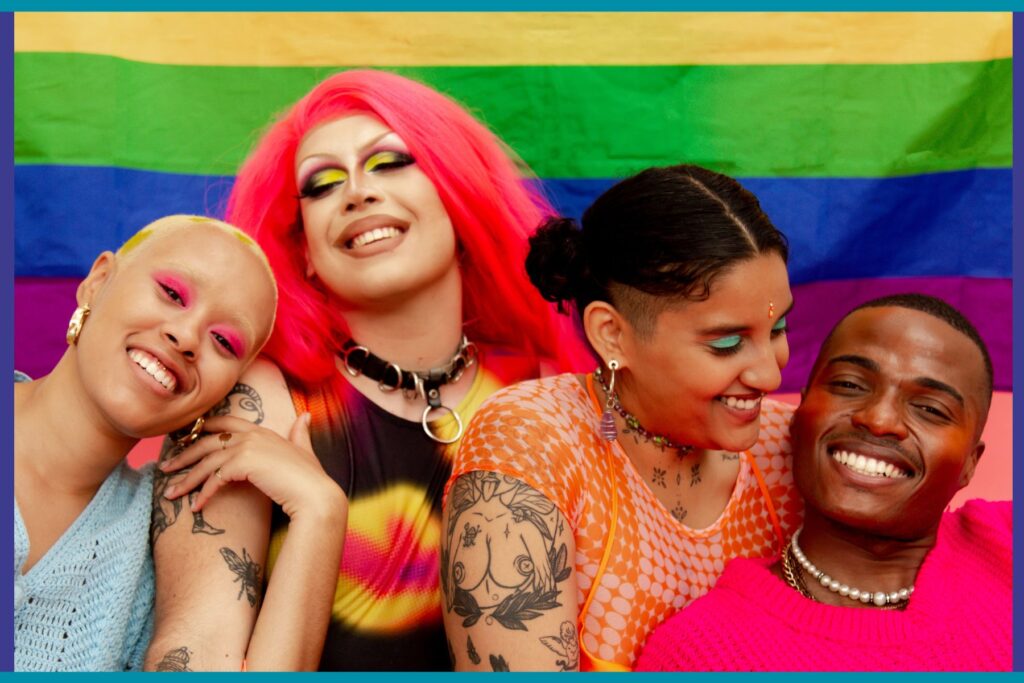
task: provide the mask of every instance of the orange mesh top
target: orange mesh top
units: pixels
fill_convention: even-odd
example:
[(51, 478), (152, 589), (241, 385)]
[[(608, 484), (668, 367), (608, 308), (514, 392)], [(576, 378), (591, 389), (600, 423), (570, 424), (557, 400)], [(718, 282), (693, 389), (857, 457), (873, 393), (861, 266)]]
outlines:
[[(495, 471), (516, 477), (543, 493), (559, 508), (574, 531), (579, 604), (587, 610), (579, 619), (582, 648), (599, 661), (589, 663), (600, 668), (631, 668), (651, 629), (691, 601), (707, 592), (733, 556), (762, 557), (774, 555), (802, 521), (802, 505), (793, 484), (788, 426), (793, 407), (770, 400), (763, 401), (759, 442), (743, 456), (735, 489), (720, 518), (712, 526), (696, 531), (675, 520), (654, 495), (617, 442), (607, 442), (600, 437), (598, 400), (584, 389), (575, 375), (566, 374), (507, 387), (494, 395), (475, 415), (454, 462), (452, 479), (472, 470)], [(605, 569), (598, 576), (613, 520), (613, 509), (617, 511)]]

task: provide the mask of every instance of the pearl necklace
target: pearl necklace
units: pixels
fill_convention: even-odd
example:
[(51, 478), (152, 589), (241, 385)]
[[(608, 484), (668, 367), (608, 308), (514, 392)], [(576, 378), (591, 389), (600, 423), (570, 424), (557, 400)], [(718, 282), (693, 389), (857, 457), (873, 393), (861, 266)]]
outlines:
[[(842, 583), (819, 570), (805, 555), (798, 544), (798, 536), (803, 529), (799, 529), (793, 536), (787, 549), (806, 572), (817, 580), (820, 584), (828, 589), (854, 601), (858, 601), (864, 604), (873, 604), (877, 607), (895, 609), (902, 603), (908, 600), (914, 591), (913, 585), (890, 593), (880, 591), (874, 592), (857, 589)], [(800, 591), (804, 596), (809, 596), (805, 589)], [(792, 586), (799, 590), (800, 586)]]

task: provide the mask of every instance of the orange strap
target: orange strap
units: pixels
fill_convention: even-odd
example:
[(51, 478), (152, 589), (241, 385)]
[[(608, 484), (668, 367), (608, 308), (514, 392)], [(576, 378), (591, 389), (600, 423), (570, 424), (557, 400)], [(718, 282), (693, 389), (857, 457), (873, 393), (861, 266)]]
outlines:
[[(582, 636), (583, 628), (583, 620), (588, 611), (609, 560), (617, 524), (618, 510), (618, 496), (612, 460), (612, 450), (610, 443), (606, 448), (606, 455), (607, 479), (611, 484), (611, 504), (609, 528), (598, 570), (578, 617), (578, 631)], [(629, 671), (629, 668), (615, 662), (601, 659), (589, 652), (580, 637), (579, 645), (581, 654), (581, 670), (586, 670), (602, 672), (617, 671)], [(600, 413), (600, 403), (596, 395), (593, 383), (593, 376), (588, 373), (586, 377), (588, 393)], [(584, 661), (588, 666), (584, 667)]]
[(754, 457), (749, 451), (745, 451), (744, 454), (751, 466), (752, 470), (764, 499), (776, 536), (778, 543), (778, 556), (781, 556), (785, 547), (785, 542), (777, 513), (763, 476), (757, 465)]
[[(611, 516), (608, 533), (599, 567), (578, 618), (578, 631), (580, 635), (581, 669), (584, 659), (589, 665), (586, 670), (603, 672), (616, 671), (631, 671), (626, 666), (596, 657), (586, 649), (582, 638), (583, 620), (596, 593), (596, 589), (606, 568), (610, 555), (617, 524), (618, 510), (618, 498), (612, 462), (612, 448), (609, 444), (606, 449), (607, 480), (612, 483), (611, 498)], [(785, 544), (778, 516), (763, 476), (753, 456), (748, 450), (743, 453), (750, 464), (769, 513), (779, 546), (779, 555), (783, 552)], [(587, 373), (586, 380), (588, 393), (599, 413), (602, 407), (594, 389), (593, 375)]]

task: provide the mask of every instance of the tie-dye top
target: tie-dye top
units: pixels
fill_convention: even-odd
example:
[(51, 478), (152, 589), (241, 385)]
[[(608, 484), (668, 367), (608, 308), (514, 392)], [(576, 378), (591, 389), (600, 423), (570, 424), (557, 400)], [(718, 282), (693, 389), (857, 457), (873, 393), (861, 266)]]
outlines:
[(732, 557), (764, 557), (776, 554), (801, 522), (803, 508), (793, 482), (788, 426), (793, 407), (767, 399), (762, 402), (759, 441), (743, 455), (735, 488), (718, 521), (703, 530), (691, 529), (675, 519), (652, 492), (618, 443), (605, 441), (600, 435), (600, 407), (590, 376), (584, 389), (576, 375), (566, 374), (512, 386), (498, 393), (479, 411), (463, 439), (451, 479), (478, 469), (513, 476), (541, 492), (558, 507), (573, 530), (576, 548), (581, 669), (629, 670), (653, 627), (711, 588)]
[[(445, 447), (426, 436), (421, 423), (401, 419), (368, 400), (338, 373), (333, 380), (309, 392), (292, 385), (290, 389), (297, 412), (310, 411), (312, 445), (326, 472), (336, 480), (349, 497), (348, 528), (328, 633), (320, 665), (321, 670), (451, 670), (442, 621), (439, 567), (441, 498), (457, 443)], [(465, 425), (483, 400), (503, 386), (539, 375), (538, 361), (484, 347), (471, 388), (457, 409)], [(269, 576), (286, 533), (288, 517), (275, 508), (268, 569)], [(453, 417), (446, 415), (430, 425), (437, 435), (449, 438), (457, 432)]]

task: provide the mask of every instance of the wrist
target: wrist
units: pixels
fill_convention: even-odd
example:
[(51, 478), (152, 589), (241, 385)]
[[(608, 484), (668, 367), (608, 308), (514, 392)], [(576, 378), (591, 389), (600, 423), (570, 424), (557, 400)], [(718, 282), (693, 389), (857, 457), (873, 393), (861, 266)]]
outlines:
[(303, 498), (302, 504), (289, 514), (290, 520), (290, 526), (298, 522), (303, 523), (308, 523), (322, 529), (337, 524), (344, 526), (347, 521), (348, 499), (340, 487), (332, 480), (328, 480), (315, 492), (311, 492)]

